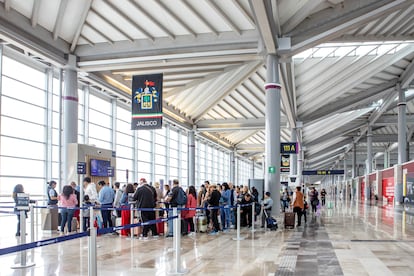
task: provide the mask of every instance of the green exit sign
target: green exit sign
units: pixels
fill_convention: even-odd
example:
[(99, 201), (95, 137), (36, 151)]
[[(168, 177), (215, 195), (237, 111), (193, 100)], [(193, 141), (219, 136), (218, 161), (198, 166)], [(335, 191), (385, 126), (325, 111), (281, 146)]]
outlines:
[(276, 170), (274, 166), (272, 166), (268, 168), (268, 172), (271, 174), (274, 174)]

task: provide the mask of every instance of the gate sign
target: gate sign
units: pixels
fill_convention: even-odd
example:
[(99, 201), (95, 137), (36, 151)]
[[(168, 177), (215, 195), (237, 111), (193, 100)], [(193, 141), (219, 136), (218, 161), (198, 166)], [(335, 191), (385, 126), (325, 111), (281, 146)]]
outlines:
[(302, 173), (302, 175), (340, 175), (344, 174), (344, 170), (303, 170)]
[(86, 162), (77, 162), (77, 173), (80, 174), (86, 174)]
[(295, 142), (291, 142), (287, 143), (281, 143), (280, 153), (283, 154), (297, 154), (298, 150), (297, 143)]

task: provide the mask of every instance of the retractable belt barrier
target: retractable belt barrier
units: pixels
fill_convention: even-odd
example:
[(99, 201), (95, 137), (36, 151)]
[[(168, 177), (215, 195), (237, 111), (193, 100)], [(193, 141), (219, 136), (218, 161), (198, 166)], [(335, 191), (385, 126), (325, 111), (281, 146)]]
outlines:
[[(180, 211), (187, 210), (201, 210), (222, 209), (226, 208), (233, 209), (237, 208), (238, 212), (238, 223), (237, 236), (236, 240), (241, 240), (240, 231), (240, 207), (254, 206), (253, 202), (248, 204), (238, 204), (235, 206), (219, 206), (203, 208), (204, 207), (191, 208), (127, 208), (132, 211), (168, 211), (173, 210), (173, 216), (144, 222), (132, 223), (127, 225), (104, 228), (99, 229), (93, 228), (93, 236), (91, 233), (91, 229), (85, 232), (77, 233), (48, 239), (44, 240), (27, 243), (0, 249), (0, 256), (35, 248), (59, 243), (88, 236), (91, 238), (92, 236), (96, 237), (96, 234), (105, 234), (124, 229), (127, 229), (165, 222), (169, 220), (181, 219)], [(174, 223), (174, 238), (173, 242), (176, 250), (176, 258), (175, 273), (184, 272), (180, 266), (181, 261), (180, 256), (180, 223)], [(83, 210), (89, 209), (92, 215), (93, 211), (102, 210), (124, 210), (128, 209), (124, 207), (115, 208), (111, 207), (100, 207), (96, 206), (92, 207), (70, 207), (48, 206), (32, 206), (33, 208), (60, 209)], [(0, 210), (0, 213), (15, 214), (17, 213), (13, 211), (4, 211)], [(96, 270), (92, 269), (89, 273), (89, 275), (96, 275)], [(0, 208), (14, 208), (14, 206), (0, 206)]]

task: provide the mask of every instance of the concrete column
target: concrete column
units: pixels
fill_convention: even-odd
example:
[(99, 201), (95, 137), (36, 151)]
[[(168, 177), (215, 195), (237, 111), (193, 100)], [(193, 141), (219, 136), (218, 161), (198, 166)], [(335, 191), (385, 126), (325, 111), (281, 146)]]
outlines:
[(357, 202), (360, 200), (361, 196), (360, 197), (361, 191), (360, 193), (361, 189), (361, 183), (360, 179), (362, 178), (358, 177), (356, 179), (356, 183), (355, 198)]
[(394, 164), (394, 181), (395, 185), (394, 198), (394, 202), (396, 205), (400, 205), (403, 201), (403, 184), (402, 167), (400, 164), (396, 164), (395, 166)]
[(67, 175), (66, 171), (68, 171), (77, 164), (69, 164), (68, 156), (67, 152), (68, 148), (68, 144), (73, 143), (77, 143), (78, 131), (78, 92), (76, 64), (76, 56), (72, 55), (68, 55), (68, 63), (65, 69), (64, 74), (64, 93), (63, 98), (64, 112), (63, 139), (64, 157), (65, 163), (64, 182), (68, 183)]
[[(297, 154), (290, 154), (290, 175), (297, 175), (297, 162), (298, 158)], [(291, 131), (291, 142), (297, 142), (297, 129), (295, 128), (294, 127)]]
[(354, 178), (359, 174), (357, 174), (356, 157), (356, 143), (353, 143), (352, 156), (352, 178)]
[(278, 217), (280, 213), (280, 133), (280, 92), (281, 86), (279, 83), (278, 58), (274, 55), (267, 55), (267, 74), (265, 88), (265, 97), (266, 107), (265, 118), (266, 144), (265, 148), (266, 156), (266, 163), (267, 169), (265, 175), (265, 191), (270, 191), (275, 207), (273, 211), (275, 216)]
[(235, 174), (235, 152), (233, 151), (234, 152), (230, 152), (230, 181), (235, 185), (236, 185), (235, 180), (236, 179)]
[(343, 181), (346, 185), (347, 177), (347, 159), (346, 161), (347, 156), (345, 153), (343, 161), (343, 167), (344, 173), (343, 177)]
[(377, 188), (376, 187), (377, 195), (379, 200), (382, 200), (383, 193), (382, 188), (382, 172), (381, 170), (377, 170), (376, 172), (376, 176)]
[(188, 186), (195, 185), (195, 133), (192, 129), (192, 131), (189, 131), (188, 136)]
[(400, 84), (397, 84), (397, 89), (399, 94), (398, 111), (398, 164), (401, 164), (407, 162), (407, 158), (406, 151), (407, 140), (406, 135), (407, 137), (406, 129), (407, 125), (406, 124), (406, 107), (405, 90), (401, 89)]
[(367, 159), (365, 177), (365, 185), (364, 190), (365, 188), (365, 200), (368, 200), (370, 197), (370, 190), (369, 179), (369, 175), (372, 171), (372, 127), (370, 126), (368, 126), (367, 135)]

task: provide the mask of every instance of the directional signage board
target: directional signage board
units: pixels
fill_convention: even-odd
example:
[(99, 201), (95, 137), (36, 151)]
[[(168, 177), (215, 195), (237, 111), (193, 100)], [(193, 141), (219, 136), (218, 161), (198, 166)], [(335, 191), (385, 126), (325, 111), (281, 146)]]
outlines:
[(302, 170), (302, 175), (342, 175), (344, 174), (344, 170), (304, 170), (303, 172)]
[(280, 146), (280, 153), (283, 154), (297, 154), (298, 152), (298, 147), (296, 142), (290, 142), (288, 143), (281, 143)]
[(86, 174), (86, 162), (77, 162), (77, 173), (80, 174)]

